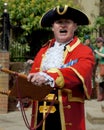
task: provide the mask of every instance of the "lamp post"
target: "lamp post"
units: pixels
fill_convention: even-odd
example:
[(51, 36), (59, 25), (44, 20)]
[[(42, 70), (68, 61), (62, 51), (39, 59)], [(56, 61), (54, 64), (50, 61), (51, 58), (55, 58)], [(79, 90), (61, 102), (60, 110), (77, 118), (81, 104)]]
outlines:
[(3, 28), (2, 33), (3, 31), (1, 40), (2, 48), (3, 51), (8, 51), (9, 49), (9, 40), (10, 30), (10, 26), (9, 15), (7, 9), (7, 3), (4, 3), (4, 10), (2, 18), (3, 17), (2, 25), (3, 23), (2, 27), (3, 26), (2, 30)]

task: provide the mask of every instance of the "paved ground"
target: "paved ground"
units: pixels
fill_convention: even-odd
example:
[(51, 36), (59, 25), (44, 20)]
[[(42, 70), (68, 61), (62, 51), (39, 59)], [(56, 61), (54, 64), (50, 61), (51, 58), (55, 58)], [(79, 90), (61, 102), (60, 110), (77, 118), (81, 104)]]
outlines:
[[(98, 102), (95, 100), (86, 101), (88, 100), (85, 101), (86, 119), (86, 126), (87, 130), (104, 130), (104, 123), (101, 122), (100, 124), (100, 120), (103, 118), (100, 118), (101, 116), (104, 117), (104, 112), (101, 112), (101, 105), (104, 101), (102, 102)], [(0, 130), (29, 130), (26, 127), (21, 114), (20, 111), (13, 111), (15, 112), (10, 112), (6, 114), (0, 114)], [(26, 112), (29, 122), (30, 121), (31, 113), (31, 108), (29, 108)], [(88, 115), (90, 115), (91, 119), (89, 119), (89, 122), (87, 118)], [(90, 121), (95, 120), (92, 122)]]
[(102, 112), (101, 106), (104, 105), (104, 101), (99, 102), (95, 100), (89, 100), (88, 102), (88, 99), (85, 103), (86, 108), (85, 106), (86, 110), (86, 124), (87, 130), (104, 130), (104, 112)]
[[(10, 112), (7, 114), (0, 114), (0, 130), (28, 130), (27, 127), (26, 127), (24, 122), (20, 111), (13, 111), (15, 112)], [(28, 110), (26, 112), (27, 117), (30, 122), (31, 112), (31, 108), (28, 108)]]

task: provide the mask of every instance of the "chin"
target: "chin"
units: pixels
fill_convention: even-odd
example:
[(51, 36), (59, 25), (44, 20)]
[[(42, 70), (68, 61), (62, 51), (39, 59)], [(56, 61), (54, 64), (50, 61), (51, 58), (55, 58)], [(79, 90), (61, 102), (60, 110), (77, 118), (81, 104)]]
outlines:
[(67, 39), (60, 39), (59, 42), (64, 43), (68, 41)]

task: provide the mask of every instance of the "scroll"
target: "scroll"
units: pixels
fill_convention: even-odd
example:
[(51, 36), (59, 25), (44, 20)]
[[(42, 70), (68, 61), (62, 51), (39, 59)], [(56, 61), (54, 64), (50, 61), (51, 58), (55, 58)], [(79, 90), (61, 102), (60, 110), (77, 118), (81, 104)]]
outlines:
[(1, 71), (7, 73), (12, 74), (17, 77), (16, 78), (16, 79), (13, 87), (9, 93), (10, 96), (13, 96), (17, 98), (21, 97), (19, 98), (24, 98), (26, 97), (31, 98), (31, 99), (40, 101), (44, 99), (53, 89), (53, 88), (48, 85), (37, 86), (32, 84), (32, 83), (27, 81), (27, 76), (23, 74), (18, 73), (7, 69), (5, 68), (1, 68)]

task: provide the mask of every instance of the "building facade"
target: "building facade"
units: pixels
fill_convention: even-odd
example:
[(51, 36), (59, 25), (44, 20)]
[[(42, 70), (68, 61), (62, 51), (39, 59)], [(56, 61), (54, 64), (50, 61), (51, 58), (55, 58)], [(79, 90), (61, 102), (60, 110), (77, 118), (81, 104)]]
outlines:
[(100, 4), (101, 0), (78, 0), (78, 2), (80, 5), (84, 13), (88, 16), (91, 23), (91, 25), (93, 25), (95, 21), (96, 18), (98, 18), (96, 17), (100, 15)]

